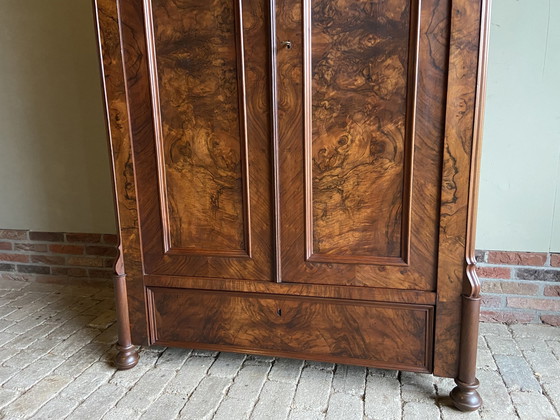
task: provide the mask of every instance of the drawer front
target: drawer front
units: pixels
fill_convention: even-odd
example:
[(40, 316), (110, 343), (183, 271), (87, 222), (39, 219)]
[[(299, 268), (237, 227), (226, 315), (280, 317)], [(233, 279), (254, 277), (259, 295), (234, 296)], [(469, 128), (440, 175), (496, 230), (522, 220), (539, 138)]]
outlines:
[(400, 304), (272, 295), (161, 288), (149, 288), (149, 309), (152, 343), (160, 345), (190, 347), (308, 359), (388, 368), (427, 372), (431, 372), (433, 313), (433, 306), (424, 305)]

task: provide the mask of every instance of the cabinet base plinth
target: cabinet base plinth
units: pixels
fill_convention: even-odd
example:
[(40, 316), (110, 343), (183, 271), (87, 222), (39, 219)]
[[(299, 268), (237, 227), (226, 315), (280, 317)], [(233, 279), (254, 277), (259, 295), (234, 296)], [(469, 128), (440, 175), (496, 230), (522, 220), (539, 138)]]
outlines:
[(482, 399), (477, 391), (479, 384), (478, 379), (475, 379), (475, 383), (471, 384), (467, 384), (455, 379), (456, 387), (451, 391), (450, 396), (456, 408), (462, 411), (468, 412), (477, 410), (482, 404)]

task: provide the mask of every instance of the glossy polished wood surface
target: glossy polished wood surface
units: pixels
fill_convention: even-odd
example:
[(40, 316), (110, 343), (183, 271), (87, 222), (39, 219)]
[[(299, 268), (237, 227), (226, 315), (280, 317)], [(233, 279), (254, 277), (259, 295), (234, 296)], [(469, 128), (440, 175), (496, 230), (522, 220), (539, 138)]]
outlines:
[[(281, 186), (280, 202), (282, 209), (290, 209), (281, 214), (282, 242), (282, 281), (435, 291), (436, 287), (440, 173), (442, 163), (446, 54), (445, 21), (439, 27), (418, 16), (444, 15), (448, 10), (445, 2), (427, 0), (421, 3), (395, 1), (370, 7), (365, 3), (312, 2), (305, 0), (302, 5), (303, 16), (296, 13), (300, 0), (288, 0), (288, 6), (277, 11), (283, 24), (278, 37), (292, 40), (295, 47), (278, 53)], [(323, 253), (317, 253), (317, 246), (323, 236), (328, 245)], [(341, 25), (347, 15), (353, 19), (353, 24)]]
[(160, 155), (160, 177), (165, 189), (161, 191), (163, 212), (166, 219), (168, 247), (173, 250), (182, 249), (186, 252), (216, 254), (238, 252), (242, 255), (248, 253), (246, 188), (247, 170), (245, 165), (247, 148), (244, 54), (241, 12), (235, 2), (186, 0), (152, 0), (147, 16), (151, 19), (152, 37), (148, 37), (150, 52), (155, 58), (153, 73), (157, 73), (157, 79), (152, 82), (157, 127), (156, 140)]
[[(405, 126), (415, 115), (407, 115), (407, 101), (414, 101), (415, 88), (415, 56), (409, 61), (409, 44), (415, 51), (416, 33), (410, 28), (411, 10), (409, 0), (395, 0), (387, 2), (351, 1), (312, 1), (311, 6), (311, 35), (306, 53), (311, 55), (310, 79), (311, 113), (306, 141), (310, 147), (311, 180), (306, 180), (313, 185), (310, 200), (312, 248), (308, 252), (312, 260), (336, 261), (337, 257), (354, 257), (355, 262), (368, 262), (368, 257), (407, 258), (402, 245), (408, 246), (409, 189), (407, 176), (411, 158), (412, 132)], [(416, 27), (417, 13), (414, 9), (412, 19)]]
[(382, 367), (401, 368), (417, 371), (431, 371), (431, 354), (432, 306), (373, 303), (340, 300), (281, 297), (283, 296), (150, 288), (150, 304), (154, 326), (154, 342), (161, 345), (208, 346), (216, 345), (225, 350), (248, 351), (258, 348), (261, 352), (294, 357), (303, 357)]
[(125, 64), (136, 170), (144, 267), (146, 273), (271, 281), (272, 273), (270, 163), (270, 101), (267, 51), (266, 4), (259, 0), (247, 0), (243, 4), (203, 2), (189, 0), (132, 2), (122, 0), (120, 4), (120, 18), (122, 22)]

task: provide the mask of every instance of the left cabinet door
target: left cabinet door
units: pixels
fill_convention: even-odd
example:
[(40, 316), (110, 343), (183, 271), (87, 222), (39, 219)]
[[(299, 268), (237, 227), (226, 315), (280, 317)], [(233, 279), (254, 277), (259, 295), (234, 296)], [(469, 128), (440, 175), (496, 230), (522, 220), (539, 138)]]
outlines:
[(119, 12), (131, 129), (144, 270), (149, 275), (243, 279), (268, 281), (272, 276), (271, 189), (270, 146), (271, 142), (268, 13), (267, 1), (259, 0), (119, 0)]

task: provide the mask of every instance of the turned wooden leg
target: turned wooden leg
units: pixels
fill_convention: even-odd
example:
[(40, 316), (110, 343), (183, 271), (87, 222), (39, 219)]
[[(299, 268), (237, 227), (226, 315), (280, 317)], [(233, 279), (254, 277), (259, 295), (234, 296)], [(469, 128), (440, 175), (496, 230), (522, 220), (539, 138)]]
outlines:
[(138, 362), (139, 356), (136, 347), (132, 345), (131, 338), (126, 288), (126, 278), (125, 274), (118, 274), (114, 276), (114, 285), (116, 304), (116, 310), (118, 330), (118, 341), (117, 345), (118, 353), (115, 360), (116, 367), (120, 370), (125, 370), (134, 367)]
[(480, 297), (471, 297), (462, 295), (462, 316), (459, 369), (457, 378), (455, 379), (456, 387), (451, 391), (450, 396), (456, 408), (462, 411), (473, 411), (478, 409), (482, 405), (482, 400), (477, 390), (479, 385), (479, 381), (476, 377), (476, 364), (478, 333), (480, 306)]

